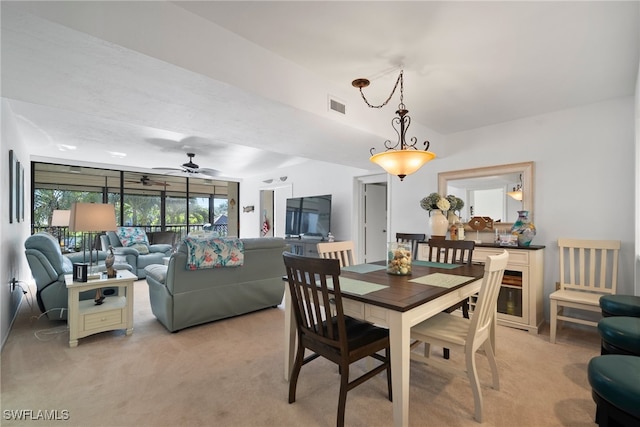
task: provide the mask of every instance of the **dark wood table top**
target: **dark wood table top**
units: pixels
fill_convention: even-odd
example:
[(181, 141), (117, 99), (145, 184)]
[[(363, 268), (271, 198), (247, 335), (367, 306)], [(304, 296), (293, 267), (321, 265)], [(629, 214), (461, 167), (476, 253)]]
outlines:
[[(364, 273), (343, 270), (340, 276), (357, 280), (384, 285), (389, 287), (362, 295), (357, 295), (352, 293), (342, 292), (345, 297), (348, 293), (348, 298), (398, 311), (405, 312), (434, 299), (446, 294), (483, 277), (484, 273), (484, 265), (464, 265), (451, 269), (414, 265), (412, 267), (412, 275), (404, 276), (387, 274), (386, 269)], [(414, 283), (409, 280), (428, 275), (433, 273), (438, 273), (474, 277), (469, 280), (450, 288)], [(386, 265), (384, 261), (369, 264)]]

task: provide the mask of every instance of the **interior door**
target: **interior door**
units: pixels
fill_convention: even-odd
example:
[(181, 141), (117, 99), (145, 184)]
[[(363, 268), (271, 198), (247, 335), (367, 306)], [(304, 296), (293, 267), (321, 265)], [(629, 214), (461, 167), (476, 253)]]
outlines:
[(380, 261), (386, 259), (386, 254), (387, 232), (386, 228), (387, 222), (387, 188), (386, 183), (364, 184), (364, 206), (365, 216), (364, 225), (365, 247), (364, 262), (369, 262)]

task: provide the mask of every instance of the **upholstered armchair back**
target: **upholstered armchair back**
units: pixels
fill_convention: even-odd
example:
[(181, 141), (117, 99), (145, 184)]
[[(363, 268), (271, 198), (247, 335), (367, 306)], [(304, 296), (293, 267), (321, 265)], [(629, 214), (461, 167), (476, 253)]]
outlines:
[[(146, 278), (145, 266), (153, 264), (163, 264), (163, 258), (171, 255), (172, 249), (172, 245), (166, 244), (149, 244), (148, 238), (142, 229), (135, 227), (118, 227), (118, 232), (110, 231), (101, 236), (101, 244), (104, 251), (108, 251), (109, 245), (113, 246), (116, 257), (116, 262), (123, 262), (131, 266), (132, 271), (140, 279)], [(127, 246), (123, 245), (121, 237), (125, 239), (125, 243), (131, 243)]]
[(57, 308), (61, 311), (52, 317), (66, 318), (64, 311), (67, 306), (67, 293), (64, 275), (72, 272), (73, 267), (71, 261), (62, 255), (58, 241), (47, 232), (39, 232), (27, 238), (24, 244), (26, 257), (33, 277), (37, 287), (36, 297), (39, 308), (43, 312)]
[(67, 258), (62, 255), (59, 244), (53, 236), (45, 232), (39, 232), (27, 238), (25, 242), (25, 253), (36, 284), (39, 289), (58, 279), (60, 275), (68, 274), (72, 272), (72, 264)]

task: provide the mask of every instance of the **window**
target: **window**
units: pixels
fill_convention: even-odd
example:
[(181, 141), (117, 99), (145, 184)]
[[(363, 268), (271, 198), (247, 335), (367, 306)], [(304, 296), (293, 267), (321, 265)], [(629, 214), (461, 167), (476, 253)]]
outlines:
[(61, 244), (70, 247), (77, 246), (80, 242), (66, 230), (54, 229), (50, 226), (53, 209), (70, 209), (74, 202), (106, 202), (115, 205), (117, 224), (144, 227), (149, 231), (177, 231), (184, 235), (194, 229), (201, 229), (210, 224), (222, 235), (226, 235), (229, 220), (234, 222), (234, 231), (237, 230), (237, 218), (228, 218), (228, 198), (229, 191), (238, 195), (239, 183), (177, 176), (145, 174), (138, 172), (120, 171), (114, 170), (32, 162), (33, 186), (33, 204), (32, 208), (33, 232), (44, 230), (56, 235), (60, 234)]

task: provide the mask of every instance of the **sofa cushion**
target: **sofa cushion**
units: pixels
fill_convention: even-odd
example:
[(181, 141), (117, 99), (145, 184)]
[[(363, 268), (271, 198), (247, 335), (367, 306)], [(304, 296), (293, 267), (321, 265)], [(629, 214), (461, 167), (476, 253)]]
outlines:
[(130, 247), (137, 250), (138, 251), (140, 255), (145, 255), (150, 253), (149, 248), (146, 244), (142, 243), (137, 243), (130, 246)]
[(146, 274), (154, 279), (159, 282), (164, 284), (166, 278), (168, 267), (164, 265), (152, 264), (145, 267)]
[(136, 244), (144, 244), (148, 246), (149, 242), (145, 230), (139, 227), (118, 227), (116, 233), (121, 242), (123, 247), (130, 247)]
[(224, 267), (238, 267), (243, 265), (244, 261), (244, 248), (243, 241), (239, 239), (223, 238), (200, 238), (188, 237), (183, 241), (188, 250), (188, 254), (186, 268), (190, 270)]

